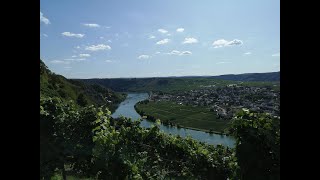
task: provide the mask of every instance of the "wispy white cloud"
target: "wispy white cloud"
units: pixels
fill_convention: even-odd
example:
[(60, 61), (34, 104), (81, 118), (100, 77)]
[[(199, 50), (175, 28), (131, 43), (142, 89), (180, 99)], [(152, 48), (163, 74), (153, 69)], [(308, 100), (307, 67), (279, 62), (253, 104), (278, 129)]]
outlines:
[(191, 38), (185, 38), (185, 40), (181, 43), (184, 44), (189, 44), (198, 43), (198, 40), (195, 38), (189, 37)]
[(211, 44), (215, 47), (213, 48), (219, 48), (229, 46), (238, 45), (242, 45), (243, 43), (241, 40), (235, 39), (231, 41), (228, 41), (224, 39), (220, 39), (215, 41)]
[(97, 28), (101, 26), (99, 24), (89, 23), (84, 23), (83, 25), (87, 27), (96, 28)]
[(48, 35), (43, 33), (42, 35), (40, 32), (40, 40), (42, 36), (43, 37), (47, 38), (48, 36)]
[(69, 32), (62, 32), (64, 33), (60, 33), (64, 36), (71, 37), (82, 38), (86, 35), (82, 34), (77, 34)]
[(221, 47), (227, 46), (228, 45), (228, 41), (224, 40), (225, 39), (222, 39), (214, 41), (212, 45), (216, 48)]
[(51, 61), (50, 62), (50, 63), (57, 64), (70, 64), (70, 62), (59, 60), (53, 60)]
[(74, 48), (79, 49), (80, 49), (80, 46), (77, 46)]
[(70, 57), (75, 58), (78, 56), (74, 55)]
[(244, 55), (251, 55), (253, 53), (249, 52), (245, 52), (247, 53), (244, 53)]
[(148, 39), (152, 39), (157, 38), (153, 35), (150, 35)]
[(87, 59), (83, 58), (76, 58), (78, 59), (72, 58), (67, 58), (63, 60), (68, 61), (75, 62), (84, 61)]
[(110, 40), (107, 41), (110, 43), (112, 43), (112, 41)]
[(158, 32), (165, 34), (169, 32), (168, 31), (164, 29), (158, 29)]
[(99, 45), (95, 45), (87, 46), (85, 49), (85, 50), (94, 51), (106, 50), (110, 50), (112, 48), (108, 45), (102, 44), (97, 44)]
[(155, 53), (155, 54), (159, 54), (162, 53), (158, 51), (156, 52)]
[(184, 32), (184, 28), (179, 28), (175, 30), (178, 32)]
[(83, 58), (77, 58), (79, 59), (75, 59), (75, 61), (85, 61), (87, 59)]
[(170, 39), (166, 39), (168, 38), (161, 40), (155, 43), (159, 45), (166, 44), (170, 41)]
[(92, 55), (88, 54), (79, 54), (79, 57), (90, 57)]
[(105, 38), (101, 36), (98, 38), (103, 39)]
[(105, 62), (110, 63), (114, 61), (111, 60), (105, 60)]
[(137, 59), (148, 59), (152, 57), (148, 55), (141, 55), (137, 57), (139, 58)]
[(173, 50), (169, 53), (166, 54), (173, 55), (179, 55), (180, 53), (181, 52), (177, 50)]
[(227, 64), (232, 62), (220, 61), (222, 62), (218, 62), (215, 64)]
[(280, 53), (276, 53), (276, 54), (271, 55), (274, 57), (279, 57), (280, 55)]
[(190, 55), (193, 53), (189, 51), (182, 51), (182, 52), (177, 50), (173, 50), (169, 53), (166, 54), (173, 55), (180, 55), (178, 56), (186, 55)]
[(181, 55), (191, 55), (193, 53), (189, 51), (184, 51), (179, 54)]
[(231, 41), (229, 41), (228, 45), (240, 45), (244, 43), (240, 40), (236, 39), (235, 39)]
[(40, 10), (40, 24), (42, 22), (47, 25), (50, 24), (51, 24), (49, 19), (43, 16), (43, 14)]
[(67, 66), (63, 68), (67, 69), (71, 69), (73, 67)]

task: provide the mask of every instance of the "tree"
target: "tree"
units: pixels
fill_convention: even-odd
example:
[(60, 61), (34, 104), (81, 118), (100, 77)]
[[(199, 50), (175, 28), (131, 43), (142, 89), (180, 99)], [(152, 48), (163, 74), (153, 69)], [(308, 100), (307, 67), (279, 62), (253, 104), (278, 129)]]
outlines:
[(62, 172), (64, 180), (66, 176), (65, 164), (71, 166), (74, 173), (81, 175), (90, 175), (91, 170), (92, 148), (94, 147), (92, 129), (95, 127), (94, 122), (98, 116), (98, 110), (92, 106), (88, 106), (80, 109), (72, 102), (64, 102), (58, 98), (41, 98), (40, 103), (40, 175), (46, 179), (52, 176), (56, 169)]
[(88, 105), (88, 101), (84, 95), (83, 93), (80, 93), (77, 99), (77, 104), (78, 104), (83, 107), (87, 105)]
[(241, 171), (241, 179), (255, 179), (259, 176), (259, 179), (280, 179), (280, 118), (271, 116), (270, 114), (264, 113), (253, 113), (248, 110), (241, 110), (233, 120), (231, 131), (235, 137), (237, 141), (236, 148), (236, 155)]

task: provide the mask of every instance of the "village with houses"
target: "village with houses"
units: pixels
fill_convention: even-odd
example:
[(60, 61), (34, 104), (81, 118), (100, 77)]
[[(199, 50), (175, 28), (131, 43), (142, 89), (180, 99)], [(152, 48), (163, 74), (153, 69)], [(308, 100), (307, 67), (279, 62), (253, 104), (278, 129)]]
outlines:
[(271, 114), (271, 115), (280, 117), (280, 91), (273, 90), (271, 87), (242, 86), (234, 84), (230, 84), (223, 87), (216, 87), (212, 86), (203, 88), (198, 90), (193, 90), (181, 92), (173, 93), (159, 93), (153, 92), (150, 96), (149, 101), (159, 102), (160, 101), (167, 101), (174, 102), (180, 105), (190, 105), (195, 107), (200, 106), (208, 108), (212, 111), (216, 112), (217, 116), (222, 119), (227, 119), (229, 120), (233, 117), (234, 113), (243, 108), (249, 109), (250, 111), (257, 112), (262, 112)]

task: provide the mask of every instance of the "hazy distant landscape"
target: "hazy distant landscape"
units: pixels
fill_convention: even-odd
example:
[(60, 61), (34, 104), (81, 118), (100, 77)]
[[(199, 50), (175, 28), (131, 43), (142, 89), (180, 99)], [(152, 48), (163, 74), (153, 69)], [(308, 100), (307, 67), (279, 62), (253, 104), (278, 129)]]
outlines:
[(207, 77), (197, 76), (199, 77), (164, 77), (142, 78), (117, 78), (109, 79), (105, 78), (93, 79), (74, 79), (76, 80), (93, 84), (97, 84), (113, 89), (114, 91), (133, 92), (163, 91), (165, 92), (176, 91), (193, 90), (216, 86), (217, 87), (222, 87), (231, 84), (240, 84), (244, 86), (271, 86), (275, 88), (279, 87), (280, 77), (280, 72), (276, 72), (272, 73), (263, 73), (249, 74), (231, 75), (227, 75)]

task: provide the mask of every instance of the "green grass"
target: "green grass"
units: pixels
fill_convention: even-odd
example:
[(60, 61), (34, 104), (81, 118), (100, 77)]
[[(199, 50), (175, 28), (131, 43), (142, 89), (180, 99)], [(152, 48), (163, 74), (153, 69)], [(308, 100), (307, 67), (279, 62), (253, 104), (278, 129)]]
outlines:
[(196, 107), (176, 104), (172, 102), (166, 102), (160, 101), (162, 102), (150, 102), (147, 104), (137, 104), (136, 109), (141, 110), (147, 114), (152, 116), (163, 121), (166, 120), (175, 124), (178, 124), (184, 127), (200, 130), (207, 131), (211, 130), (218, 132), (223, 132), (225, 128), (229, 127), (229, 121), (217, 119), (215, 112), (210, 112), (208, 108), (202, 107)]

